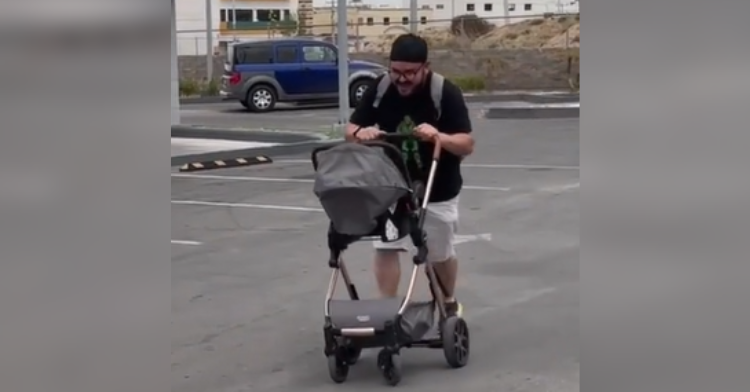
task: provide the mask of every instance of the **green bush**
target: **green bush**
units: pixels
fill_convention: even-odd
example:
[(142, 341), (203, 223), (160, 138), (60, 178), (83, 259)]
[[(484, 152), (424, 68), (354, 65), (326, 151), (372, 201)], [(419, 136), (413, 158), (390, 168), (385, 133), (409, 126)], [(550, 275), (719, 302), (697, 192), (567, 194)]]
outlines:
[(484, 78), (480, 76), (458, 76), (449, 78), (450, 80), (465, 92), (473, 92), (482, 91), (486, 89), (486, 83)]
[(205, 83), (202, 87), (201, 95), (206, 96), (215, 96), (219, 95), (220, 91), (220, 87), (218, 82), (216, 80), (212, 80), (207, 83)]
[(197, 95), (201, 91), (199, 84), (195, 80), (189, 79), (184, 79), (179, 81), (179, 90), (180, 96), (188, 97)]

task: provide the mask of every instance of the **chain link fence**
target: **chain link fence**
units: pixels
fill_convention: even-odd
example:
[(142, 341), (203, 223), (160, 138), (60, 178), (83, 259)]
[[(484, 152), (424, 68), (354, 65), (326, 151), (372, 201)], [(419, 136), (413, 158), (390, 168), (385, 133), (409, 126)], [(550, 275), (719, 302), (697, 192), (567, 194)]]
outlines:
[[(429, 18), (425, 12), (416, 23), (418, 33), (429, 42), (431, 53), (431, 62), (433, 69), (450, 77), (474, 80), (472, 89), (577, 89), (580, 84), (580, 15), (550, 13), (512, 17), (480, 18), (474, 15), (464, 15), (449, 19)], [(352, 58), (387, 64), (391, 44), (396, 37), (411, 30), (408, 9), (401, 12), (383, 12), (381, 16), (374, 12), (348, 15), (349, 52)], [(182, 78), (206, 79), (206, 30), (178, 32), (178, 48)], [(252, 32), (245, 31), (217, 30), (214, 36), (214, 79), (222, 73), (227, 45), (234, 41), (247, 41), (296, 36), (300, 36), (288, 28), (277, 29), (270, 27)], [(316, 23), (308, 28), (310, 34), (305, 37), (336, 44), (337, 32), (336, 13), (318, 14), (314, 19)]]

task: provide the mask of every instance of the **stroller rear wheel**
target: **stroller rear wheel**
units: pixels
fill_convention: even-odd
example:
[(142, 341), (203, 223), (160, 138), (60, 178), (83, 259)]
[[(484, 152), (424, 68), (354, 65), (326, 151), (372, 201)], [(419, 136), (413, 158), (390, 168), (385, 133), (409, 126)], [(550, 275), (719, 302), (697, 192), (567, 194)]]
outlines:
[(335, 383), (339, 384), (343, 383), (347, 380), (349, 371), (349, 366), (339, 356), (335, 355), (331, 355), (327, 357), (328, 361), (328, 366), (329, 374), (331, 378)]
[(401, 382), (402, 376), (402, 364), (400, 355), (397, 353), (392, 353), (386, 349), (382, 349), (378, 355), (378, 366), (387, 384), (391, 386), (396, 386)]
[(446, 319), (441, 330), (444, 355), (447, 362), (452, 368), (461, 368), (467, 365), (470, 354), (470, 337), (468, 325), (464, 319), (456, 316), (453, 316)]

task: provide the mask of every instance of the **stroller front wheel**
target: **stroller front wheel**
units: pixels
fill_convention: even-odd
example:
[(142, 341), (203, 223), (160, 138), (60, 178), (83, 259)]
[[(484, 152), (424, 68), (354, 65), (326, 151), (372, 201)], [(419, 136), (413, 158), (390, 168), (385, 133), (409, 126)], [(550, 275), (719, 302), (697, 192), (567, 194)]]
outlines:
[(349, 371), (349, 366), (343, 361), (335, 355), (329, 355), (328, 358), (328, 366), (329, 374), (331, 378), (335, 383), (339, 384), (343, 383), (347, 380)]
[(355, 365), (358, 361), (359, 360), (361, 355), (362, 349), (360, 348), (350, 346), (345, 349), (344, 350), (346, 357), (346, 363), (351, 366)]
[(396, 386), (401, 382), (402, 376), (402, 364), (400, 355), (397, 353), (391, 353), (386, 349), (382, 349), (378, 355), (378, 366), (385, 381), (391, 386)]

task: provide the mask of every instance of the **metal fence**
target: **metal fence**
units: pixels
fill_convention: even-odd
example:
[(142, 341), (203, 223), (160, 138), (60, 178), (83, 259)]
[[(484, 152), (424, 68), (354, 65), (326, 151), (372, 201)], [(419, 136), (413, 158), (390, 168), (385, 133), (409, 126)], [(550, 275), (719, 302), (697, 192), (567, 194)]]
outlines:
[[(433, 49), (472, 49), (559, 48), (579, 47), (580, 43), (580, 28), (574, 27), (581, 21), (578, 14), (547, 14), (506, 17), (480, 18), (487, 26), (487, 34), (478, 34), (475, 21), (460, 19), (456, 24), (453, 19), (434, 19), (422, 18), (417, 25), (418, 32), (427, 39)], [(407, 9), (400, 20), (392, 20), (400, 17), (392, 15), (388, 20), (350, 16), (348, 31), (351, 53), (385, 51), (396, 36), (410, 31)], [(266, 29), (242, 30), (241, 26), (236, 30), (214, 30), (214, 53), (219, 54), (223, 53), (227, 44), (233, 41), (259, 40), (289, 36), (299, 36), (292, 31), (275, 29), (270, 26)], [(206, 30), (178, 31), (178, 51), (181, 56), (206, 55)], [(337, 29), (334, 14), (330, 23), (318, 24), (307, 27), (313, 33), (307, 37), (336, 43)]]
[[(452, 19), (421, 19), (417, 25), (418, 33), (426, 39), (430, 45), (433, 68), (446, 75), (473, 75), (487, 82), (487, 88), (564, 88), (570, 80), (579, 83), (580, 16), (576, 14), (545, 14), (512, 18)], [(289, 36), (271, 29), (249, 36), (241, 31), (216, 31), (213, 64), (211, 71), (207, 68), (206, 31), (178, 32), (178, 42), (182, 77), (189, 79), (210, 79), (209, 72), (216, 78), (222, 72), (226, 45), (236, 37), (238, 41), (259, 40)], [(371, 21), (354, 18), (348, 27), (349, 50), (353, 58), (385, 63), (392, 42), (397, 36), (409, 31), (411, 27), (408, 20), (398, 19), (392, 16), (390, 21), (376, 20)], [(319, 24), (307, 27), (314, 34), (307, 37), (335, 43), (337, 30), (333, 23)]]

